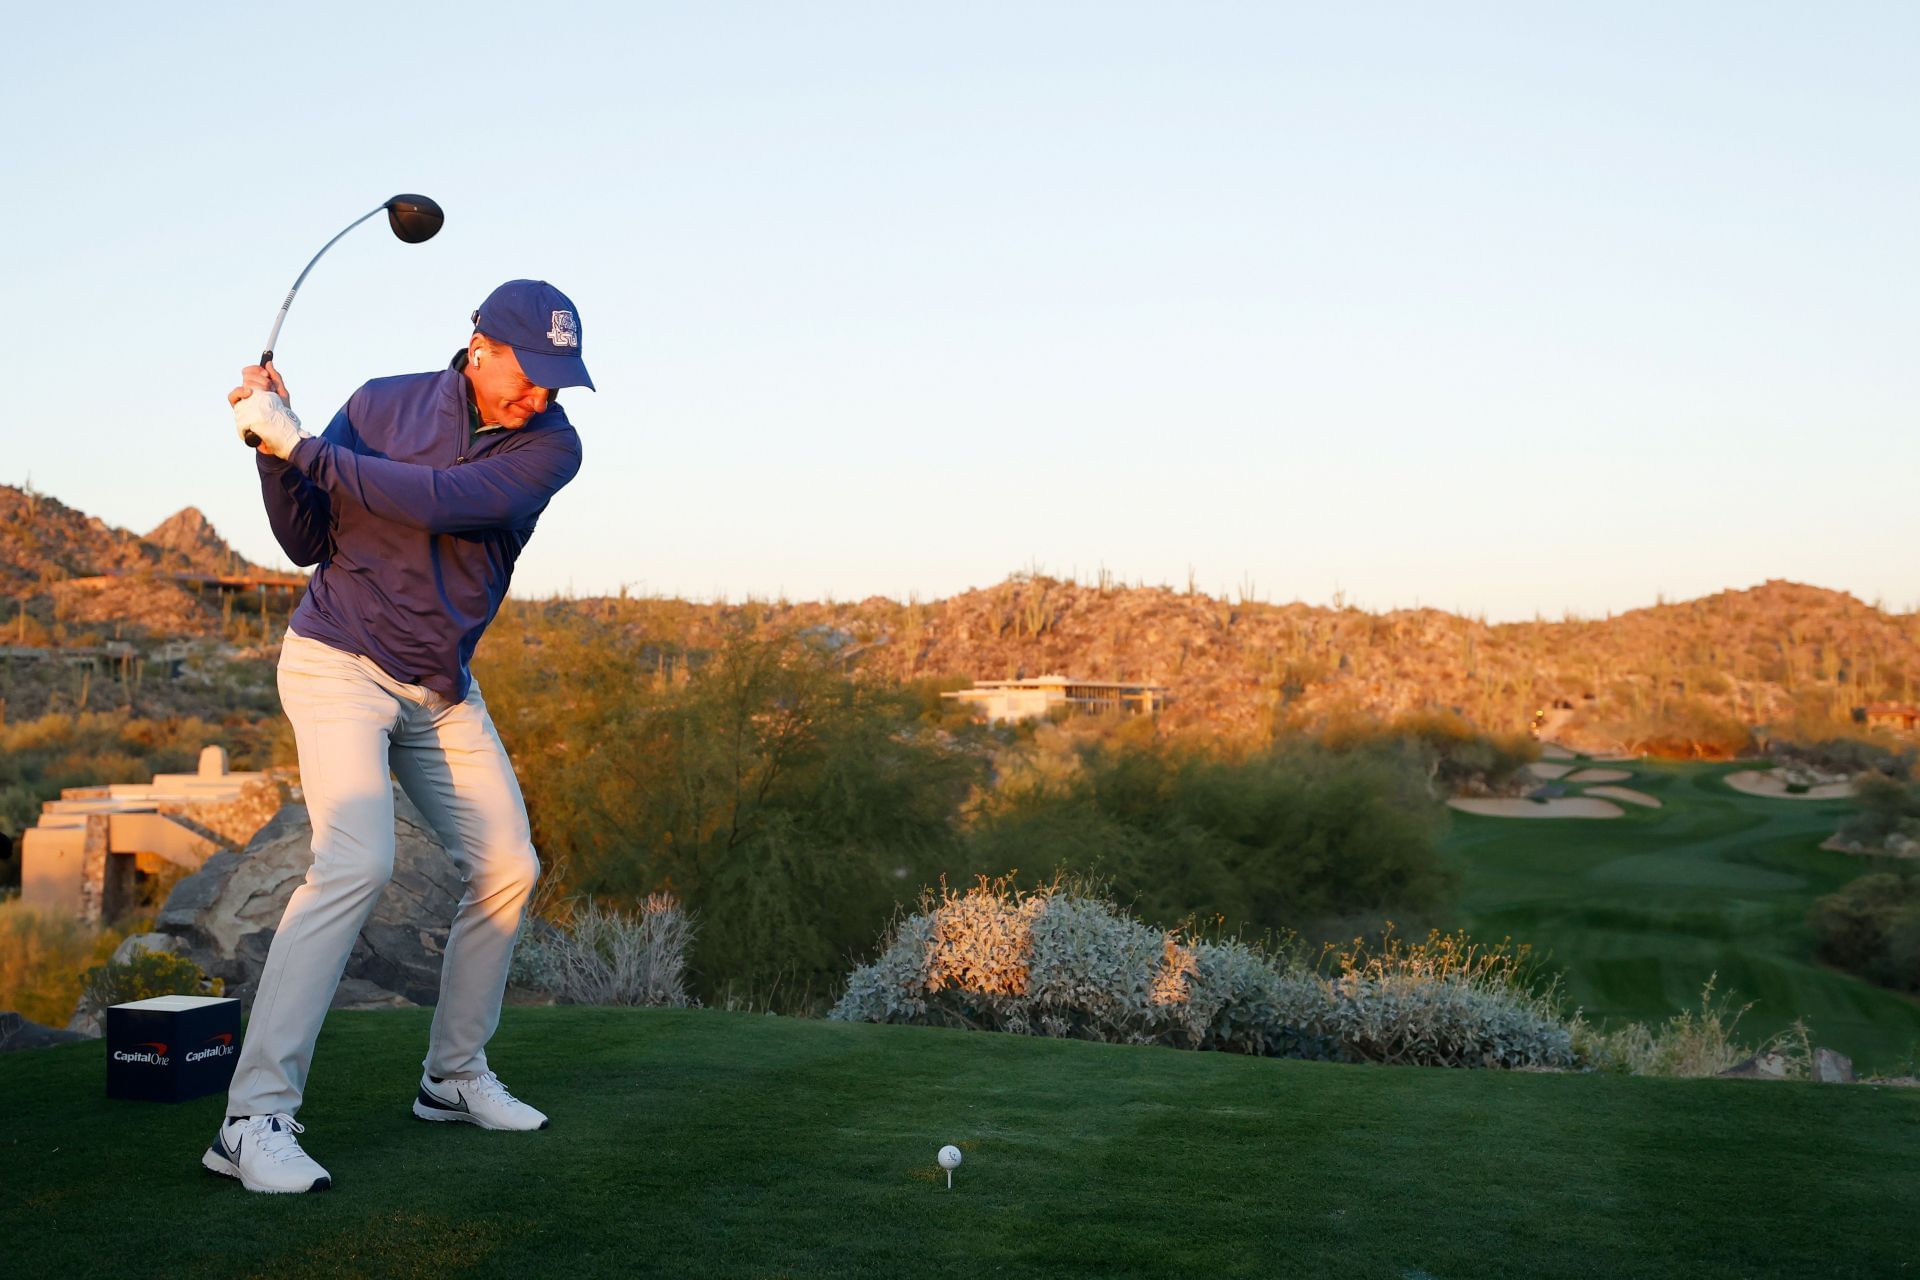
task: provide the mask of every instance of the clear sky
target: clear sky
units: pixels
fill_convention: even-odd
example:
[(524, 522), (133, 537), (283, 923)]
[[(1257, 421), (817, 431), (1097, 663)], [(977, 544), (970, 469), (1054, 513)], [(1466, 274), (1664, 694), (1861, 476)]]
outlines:
[(445, 364), (478, 301), (503, 278), (544, 276), (574, 296), (598, 392), (567, 395), (587, 459), (521, 560), (515, 591), (935, 598), (1027, 568), (1253, 592), (1263, 598), (1447, 607), (1502, 618), (1603, 612), (1785, 576), (1909, 608), (1920, 599), (1920, 76), (1920, 7), (1907, 3), (923, 3), (455, 4), (21, 6), (9, 10), (0, 94), (0, 328), (9, 416), (1, 475), (137, 531), (197, 504), (246, 555), (281, 564), (223, 400), (301, 264), (342, 225), (398, 190), (430, 193), (449, 213), (439, 238), (410, 248), (370, 222), (333, 249), (304, 287), (278, 346), (297, 409), (315, 430), (362, 380)]

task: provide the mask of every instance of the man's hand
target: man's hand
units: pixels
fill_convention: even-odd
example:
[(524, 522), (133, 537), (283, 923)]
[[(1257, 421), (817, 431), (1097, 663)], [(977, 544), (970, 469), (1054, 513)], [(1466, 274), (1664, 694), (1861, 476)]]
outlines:
[(249, 433), (258, 438), (258, 451), (285, 460), (305, 435), (287, 402), (286, 386), (270, 362), (265, 366), (249, 366), (242, 370), (242, 385), (233, 389), (227, 398), (234, 411), (238, 430), (244, 442)]
[(274, 364), (270, 360), (265, 366), (253, 365), (245, 367), (242, 371), (242, 384), (229, 392), (228, 399), (230, 406), (235, 406), (257, 389), (271, 391), (278, 395), (283, 402), (290, 405), (290, 396), (282, 378)]
[(283, 460), (287, 459), (301, 440), (307, 438), (298, 419), (275, 391), (257, 389), (234, 405), (235, 420), (240, 436), (244, 441), (250, 431), (259, 441), (258, 450)]

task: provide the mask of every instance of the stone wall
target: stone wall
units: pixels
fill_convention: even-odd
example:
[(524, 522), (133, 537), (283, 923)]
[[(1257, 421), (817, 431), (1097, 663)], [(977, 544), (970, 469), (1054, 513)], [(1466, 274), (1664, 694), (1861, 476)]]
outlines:
[(245, 783), (238, 796), (227, 800), (184, 803), (161, 803), (156, 811), (201, 832), (230, 850), (243, 849), (289, 799), (289, 787), (284, 779), (268, 774)]

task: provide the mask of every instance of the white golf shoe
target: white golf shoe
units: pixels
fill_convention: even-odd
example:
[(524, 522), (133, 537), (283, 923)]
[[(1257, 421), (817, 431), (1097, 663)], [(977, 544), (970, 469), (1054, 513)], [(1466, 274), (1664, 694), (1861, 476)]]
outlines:
[(305, 1129), (286, 1112), (269, 1115), (226, 1119), (217, 1131), (215, 1143), (203, 1154), (202, 1163), (208, 1171), (238, 1179), (247, 1191), (273, 1193), (299, 1193), (328, 1190), (332, 1182), (326, 1170), (302, 1151), (295, 1135)]
[(489, 1130), (529, 1131), (547, 1129), (550, 1122), (544, 1113), (514, 1098), (492, 1071), (475, 1078), (436, 1080), (423, 1074), (412, 1110), (416, 1117), (428, 1121), (470, 1123)]

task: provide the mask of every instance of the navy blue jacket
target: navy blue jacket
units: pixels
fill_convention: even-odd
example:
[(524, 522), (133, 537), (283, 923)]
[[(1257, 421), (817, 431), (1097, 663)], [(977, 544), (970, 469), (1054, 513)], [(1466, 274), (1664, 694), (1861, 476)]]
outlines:
[(471, 654), (507, 593), (513, 566), (552, 495), (574, 477), (581, 464), (580, 439), (557, 403), (521, 428), (470, 433), (467, 379), (457, 368), (374, 380), (356, 391), (321, 436), (301, 441), (286, 462), (257, 454), (265, 505), (275, 536), (294, 564), (318, 566), (290, 624), (302, 636), (370, 658), (396, 680), (424, 686), (458, 702), (468, 694)]

